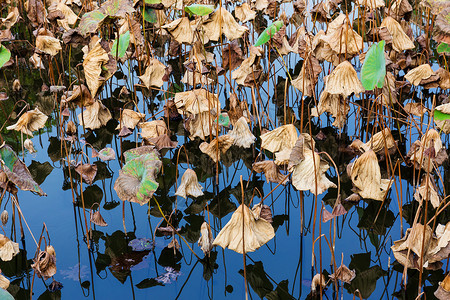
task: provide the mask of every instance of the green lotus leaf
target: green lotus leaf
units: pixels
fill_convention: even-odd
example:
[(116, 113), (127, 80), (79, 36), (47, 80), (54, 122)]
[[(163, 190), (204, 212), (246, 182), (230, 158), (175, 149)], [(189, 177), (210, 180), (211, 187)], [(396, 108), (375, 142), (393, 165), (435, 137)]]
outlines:
[(78, 30), (81, 35), (85, 36), (90, 33), (95, 33), (98, 29), (103, 23), (107, 16), (107, 15), (102, 12), (98, 10), (94, 10), (83, 15), (78, 27)]
[(102, 4), (100, 8), (84, 14), (77, 29), (80, 34), (84, 36), (91, 33), (95, 33), (106, 20), (108, 18), (112, 19), (121, 18), (125, 18), (127, 14), (130, 14), (134, 12), (134, 9), (130, 0), (108, 0)]
[[(121, 200), (139, 203), (141, 205), (148, 203), (159, 185), (155, 179), (161, 168), (162, 164), (159, 158), (157, 152), (153, 150), (150, 152), (143, 154), (148, 149), (142, 150), (136, 150), (140, 148), (152, 148), (143, 146), (132, 150), (128, 150), (128, 154), (124, 153), (126, 161), (126, 163), (120, 171), (119, 176), (115, 183), (114, 188)], [(141, 151), (141, 155), (137, 155)], [(135, 157), (132, 159), (129, 157)]]
[(155, 4), (159, 4), (163, 2), (160, 0), (145, 0), (144, 3), (150, 5)]
[(436, 49), (439, 54), (449, 54), (450, 52), (450, 45), (446, 43), (441, 43)]
[(439, 110), (435, 109), (434, 112), (434, 119), (437, 120), (441, 121), (450, 120), (450, 114), (448, 114), (444, 113)]
[(155, 9), (147, 7), (141, 11), (143, 11), (143, 14), (144, 20), (148, 22), (153, 24), (157, 23), (158, 19), (157, 20), (157, 15)]
[(272, 37), (280, 30), (283, 25), (283, 21), (279, 21), (281, 20), (273, 22), (269, 27), (268, 27), (264, 30), (258, 38), (254, 46), (257, 47), (262, 45), (269, 41), (271, 37)]
[(185, 11), (191, 16), (193, 15), (202, 16), (208, 15), (214, 11), (214, 5), (207, 5), (197, 4), (193, 4), (185, 7)]
[(111, 56), (116, 57), (123, 58), (125, 55), (130, 42), (130, 31), (126, 31), (126, 32), (118, 37), (118, 39), (114, 40), (111, 51)]
[(385, 60), (384, 51), (385, 41), (383, 40), (376, 44), (373, 44), (366, 54), (364, 62), (361, 71), (361, 80), (363, 87), (367, 90), (372, 90), (376, 87), (381, 88), (383, 87), (386, 74), (386, 64)]
[(24, 163), (19, 159), (14, 151), (11, 147), (7, 145), (3, 145), (0, 149), (0, 158), (2, 161), (2, 169), (5, 173), (9, 181), (13, 183), (22, 190), (27, 191), (31, 191), (41, 196), (46, 195), (38, 184), (34, 180), (30, 172)]
[(219, 125), (221, 125), (225, 127), (228, 127), (230, 123), (230, 120), (228, 115), (226, 114), (220, 114), (218, 118)]
[(142, 146), (140, 147), (131, 149), (124, 152), (125, 162), (126, 163), (136, 158), (146, 154), (155, 154), (155, 159), (159, 159), (157, 154), (152, 146)]
[(11, 57), (11, 53), (10, 52), (5, 46), (1, 45), (0, 46), (0, 68), (3, 67), (4, 64), (9, 61)]

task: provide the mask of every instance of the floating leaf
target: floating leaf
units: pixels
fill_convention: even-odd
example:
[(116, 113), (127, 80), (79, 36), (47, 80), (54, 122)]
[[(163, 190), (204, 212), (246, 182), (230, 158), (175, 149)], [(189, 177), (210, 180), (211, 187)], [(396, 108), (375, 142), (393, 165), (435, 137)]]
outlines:
[(150, 147), (146, 146), (129, 150), (124, 153), (126, 163), (119, 173), (119, 177), (115, 183), (114, 188), (121, 200), (124, 201), (136, 202), (142, 205), (148, 202), (151, 198), (159, 185), (155, 179), (161, 168), (162, 164), (156, 152)]
[(447, 53), (450, 53), (450, 45), (446, 43), (441, 43), (436, 49), (438, 53), (442, 54), (445, 53), (443, 54)]
[(214, 11), (214, 5), (209, 5), (195, 4), (191, 4), (193, 5), (186, 6), (185, 9), (186, 12), (189, 13), (190, 16), (195, 15), (200, 16), (204, 16), (208, 15)]
[(34, 180), (28, 169), (24, 163), (20, 160), (10, 146), (4, 144), (0, 149), (0, 158), (2, 161), (2, 168), (5, 172), (7, 176), (9, 181), (13, 182), (16, 186), (22, 190), (26, 191), (28, 190), (41, 196), (46, 195), (40, 187)]
[(271, 37), (273, 37), (280, 29), (283, 25), (283, 21), (279, 21), (281, 20), (273, 22), (266, 30), (264, 30), (258, 38), (254, 46), (257, 47), (262, 45), (269, 41)]
[(386, 63), (385, 59), (384, 52), (385, 41), (383, 40), (376, 44), (373, 44), (366, 54), (365, 58), (364, 63), (361, 70), (361, 80), (363, 87), (367, 90), (373, 90), (375, 87), (382, 88), (384, 84), (384, 80), (386, 75)]
[(0, 48), (0, 68), (3, 67), (4, 64), (9, 61), (11, 57), (11, 53), (10, 52), (5, 46), (1, 45)]
[(118, 37), (118, 39), (114, 40), (111, 51), (111, 55), (115, 57), (116, 57), (116, 55), (120, 58), (124, 57), (125, 54), (130, 42), (130, 31), (126, 31), (126, 32)]

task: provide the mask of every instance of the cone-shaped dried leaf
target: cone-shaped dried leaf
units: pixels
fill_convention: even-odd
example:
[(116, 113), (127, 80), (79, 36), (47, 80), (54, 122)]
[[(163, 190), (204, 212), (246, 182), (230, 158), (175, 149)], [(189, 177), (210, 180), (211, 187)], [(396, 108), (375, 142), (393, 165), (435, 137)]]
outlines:
[(450, 274), (449, 272), (442, 282), (439, 283), (439, 287), (438, 288), (435, 292), (434, 294), (436, 298), (437, 298), (440, 300), (445, 300), (450, 299)]
[(121, 127), (126, 127), (130, 129), (130, 130), (134, 130), (135, 126), (142, 120), (145, 118), (145, 114), (136, 112), (136, 111), (129, 109), (124, 109), (122, 112), (119, 125), (116, 128), (116, 130), (120, 130), (123, 128)]
[(13, 257), (19, 253), (19, 244), (12, 241), (4, 235), (0, 234), (0, 259), (3, 261), (8, 261), (12, 260)]
[(149, 65), (147, 67), (144, 74), (140, 76), (139, 77), (147, 88), (150, 89), (152, 86), (157, 87), (162, 87), (164, 83), (163, 78), (165, 74), (165, 65), (155, 58), (151, 59), (150, 59)]
[(198, 243), (199, 246), (205, 255), (209, 254), (213, 247), (213, 238), (210, 226), (207, 222), (203, 222), (201, 226), (200, 233), (201, 234)]
[(327, 92), (331, 94), (339, 94), (344, 97), (348, 97), (353, 93), (357, 95), (365, 91), (358, 77), (356, 72), (351, 63), (347, 61), (344, 61), (338, 65), (329, 76), (324, 77), (325, 87), (324, 92)]
[(255, 19), (256, 15), (256, 12), (252, 10), (248, 4), (244, 2), (242, 5), (238, 6), (236, 6), (235, 11), (235, 16), (243, 23)]
[(209, 143), (205, 142), (201, 143), (199, 147), (201, 151), (209, 156), (215, 162), (216, 162), (221, 159), (220, 158), (220, 153), (224, 154), (233, 144), (234, 140), (231, 136), (227, 135), (223, 135), (216, 138), (212, 141)]
[(139, 126), (140, 130), (141, 128), (141, 133), (140, 133), (142, 137), (147, 139), (151, 138), (155, 138), (161, 135), (167, 134), (168, 132), (167, 126), (164, 120), (155, 120), (150, 122), (140, 123)]
[(110, 119), (112, 119), (111, 113), (107, 107), (103, 105), (100, 101), (96, 101), (92, 105), (87, 107), (82, 113), (78, 114), (78, 119), (80, 124), (89, 129), (94, 130), (106, 125)]
[(342, 264), (341, 265), (335, 272), (336, 273), (331, 274), (330, 277), (332, 280), (337, 279), (346, 283), (350, 284), (351, 282), (356, 276), (355, 270), (351, 270), (346, 266)]
[(45, 114), (43, 114), (38, 108), (34, 108), (36, 109), (27, 112), (20, 116), (20, 117), (16, 123), (12, 125), (7, 127), (7, 130), (13, 130), (20, 131), (23, 133), (32, 137), (33, 136), (32, 132), (43, 128), (48, 118)]
[(95, 164), (81, 164), (81, 163), (76, 166), (75, 170), (82, 178), (84, 180), (91, 186), (97, 173), (97, 165)]
[(189, 19), (187, 17), (183, 17), (175, 20), (172, 22), (163, 26), (162, 27), (162, 28), (167, 29), (172, 36), (177, 42), (181, 44), (182, 43), (190, 44), (193, 42), (194, 36), (194, 32), (191, 27)]
[(191, 139), (198, 137), (203, 140), (209, 135), (216, 136), (216, 125), (210, 120), (216, 117), (215, 109), (210, 112), (203, 112), (196, 115), (193, 119), (189, 119), (186, 123), (186, 129), (189, 131)]
[(114, 149), (107, 147), (105, 148), (104, 148), (98, 152), (98, 157), (103, 161), (108, 161), (113, 160), (116, 158), (116, 154), (114, 150)]
[(55, 275), (57, 270), (56, 267), (56, 260), (55, 256), (51, 254), (47, 251), (40, 251), (40, 253), (33, 260), (34, 263), (30, 266), (34, 269), (39, 278), (43, 278), (45, 280)]
[(203, 89), (195, 89), (190, 91), (184, 92), (180, 92), (175, 94), (175, 99), (174, 101), (179, 113), (188, 112), (194, 115), (204, 112), (208, 112), (214, 109), (220, 108), (220, 104), (219, 102), (218, 95), (213, 93), (208, 92), (207, 90), (202, 88)]
[(292, 149), (294, 146), (298, 138), (297, 130), (293, 124), (288, 124), (279, 127), (273, 130), (268, 132), (261, 135), (261, 147), (273, 153), (287, 149)]
[(105, 79), (99, 75), (102, 73), (102, 66), (109, 62), (109, 57), (106, 51), (102, 47), (100, 43), (102, 39), (99, 39), (93, 46), (91, 50), (87, 54), (84, 59), (83, 64), (84, 72), (87, 84), (91, 92), (92, 96), (96, 95), (98, 90), (102, 85)]
[(41, 196), (46, 195), (40, 187), (34, 180), (25, 164), (20, 160), (10, 146), (4, 144), (0, 149), (0, 157), (3, 162), (2, 164), (2, 168), (6, 175), (9, 181), (13, 183), (22, 190), (27, 191), (31, 191)]
[(432, 205), (434, 208), (438, 208), (440, 204), (441, 200), (439, 195), (437, 191), (437, 187), (433, 178), (433, 177), (428, 174), (423, 176), (420, 186), (417, 189), (414, 195), (414, 199), (417, 200), (421, 204), (423, 200), (428, 201), (430, 201)]
[(383, 201), (386, 194), (390, 187), (392, 182), (388, 179), (381, 179), (381, 172), (377, 157), (374, 151), (368, 150), (359, 157), (355, 161), (351, 167), (351, 179), (356, 190), (356, 191), (361, 197), (374, 200)]
[(181, 179), (181, 183), (176, 191), (175, 195), (180, 196), (186, 199), (188, 197), (186, 196), (198, 197), (203, 195), (202, 191), (203, 187), (198, 183), (198, 179), (196, 173), (191, 169), (187, 169), (183, 175)]
[(272, 239), (276, 235), (271, 224), (262, 218), (256, 219), (253, 213), (246, 205), (242, 204), (236, 210), (233, 214), (230, 220), (218, 234), (213, 243), (214, 246), (220, 246), (223, 248), (229, 248), (229, 249), (242, 254), (255, 251)]
[(317, 195), (321, 194), (329, 188), (336, 188), (337, 186), (326, 177), (326, 173), (330, 166), (326, 162), (321, 160), (320, 155), (311, 150), (305, 150), (303, 154), (304, 158), (301, 162), (291, 168), (290, 171), (292, 171), (292, 183), (295, 188), (300, 191), (310, 191), (314, 194)]
[(79, 106), (80, 107), (86, 107), (91, 105), (94, 103), (94, 99), (91, 94), (89, 90), (85, 85), (81, 84), (82, 85), (75, 86), (73, 89), (72, 95), (65, 100), (66, 103), (72, 102)]
[(95, 224), (98, 226), (104, 227), (108, 225), (104, 219), (103, 218), (99, 211), (92, 212), (92, 209), (91, 211), (90, 218), (90, 222), (94, 223)]
[(292, 85), (303, 93), (304, 96), (312, 97), (314, 93), (314, 88), (318, 80), (318, 77), (322, 70), (318, 60), (311, 53), (311, 56), (307, 58), (304, 62), (301, 70), (297, 78), (292, 81)]
[(212, 41), (218, 41), (222, 33), (231, 41), (235, 39), (241, 38), (248, 29), (247, 27), (239, 25), (231, 14), (225, 8), (221, 7), (211, 15), (206, 22), (203, 23), (203, 29), (207, 37)]
[(262, 68), (260, 64), (260, 59), (258, 55), (254, 53), (250, 53), (250, 56), (243, 61), (239, 68), (232, 72), (232, 77), (239, 85), (248, 86), (254, 86), (256, 81), (257, 84), (262, 74)]
[(0, 216), (0, 220), (1, 220), (3, 226), (5, 226), (7, 224), (8, 220), (9, 217), (8, 212), (7, 210), (3, 210), (3, 211)]
[(415, 47), (414, 43), (413, 42), (406, 34), (401, 26), (396, 20), (391, 17), (386, 17), (383, 21), (380, 26), (380, 28), (386, 27), (392, 37), (392, 46), (394, 50), (398, 52), (402, 52), (403, 50), (414, 49)]
[(361, 36), (357, 32), (353, 30), (351, 26), (345, 18), (341, 25), (335, 28), (329, 29), (327, 34), (322, 38), (324, 42), (328, 43), (333, 51), (337, 54), (343, 54), (354, 55), (358, 53), (362, 50), (363, 41)]
[(178, 144), (178, 142), (176, 141), (172, 141), (170, 137), (166, 134), (163, 134), (156, 137), (145, 139), (145, 143), (149, 145), (155, 145), (156, 148), (159, 152), (161, 149), (165, 149), (176, 148)]
[(256, 138), (251, 132), (246, 119), (245, 117), (240, 117), (237, 122), (234, 123), (233, 130), (232, 130), (227, 134), (234, 139), (234, 145), (245, 148), (250, 148), (253, 143), (255, 142)]
[(264, 219), (265, 220), (270, 223), (272, 223), (273, 222), (271, 209), (270, 208), (268, 205), (265, 205), (261, 202), (257, 204), (252, 208), (252, 212), (256, 220), (257, 220), (260, 218)]
[(257, 162), (252, 165), (252, 169), (257, 173), (264, 173), (266, 178), (266, 182), (282, 183), (283, 185), (287, 185), (288, 180), (287, 176), (281, 173), (279, 169), (278, 165), (271, 161), (266, 160), (266, 161)]
[[(434, 30), (433, 35), (434, 40), (438, 42), (450, 44), (450, 21), (448, 17), (450, 13), (450, 7), (448, 7), (446, 8), (440, 12), (436, 18)], [(449, 3), (446, 1), (440, 1), (438, 2), (445, 3)], [(437, 2), (439, 1), (434, 1)]]
[(393, 137), (389, 128), (386, 128), (382, 130), (373, 135), (367, 143), (359, 145), (361, 149), (364, 153), (364, 151), (368, 151), (370, 149), (374, 151), (374, 152), (378, 154), (383, 155), (385, 154), (385, 149), (387, 149), (389, 154), (390, 153), (394, 150), (395, 152), (396, 144), (396, 143)]
[(447, 158), (446, 150), (441, 141), (440, 135), (437, 131), (433, 129), (429, 129), (422, 137), (419, 141), (415, 141), (412, 145), (409, 152), (408, 151), (407, 157), (413, 162), (416, 169), (422, 168), (427, 172), (431, 172), (436, 167), (440, 166)]
[(326, 285), (326, 280), (324, 275), (322, 274), (316, 273), (318, 274), (315, 274), (312, 280), (311, 285), (311, 290), (314, 291), (320, 291), (320, 285), (322, 286), (322, 290)]
[(52, 56), (54, 56), (58, 54), (58, 52), (62, 50), (62, 48), (59, 40), (51, 36), (45, 35), (38, 35), (36, 38), (36, 48), (43, 52)]
[(327, 112), (331, 114), (335, 119), (332, 125), (341, 128), (345, 125), (347, 119), (347, 115), (350, 110), (350, 106), (346, 98), (339, 94), (330, 94), (329, 92), (323, 91), (321, 94), (318, 105), (317, 107), (312, 109), (311, 116), (315, 117), (319, 117), (322, 113)]
[(141, 205), (146, 204), (151, 198), (158, 187), (158, 183), (156, 181), (156, 177), (161, 168), (162, 164), (155, 150), (148, 146), (144, 146), (135, 149), (129, 150), (124, 153), (126, 163), (120, 171), (119, 176), (115, 183), (114, 188), (121, 200), (139, 203)]
[(420, 85), (422, 80), (424, 80), (428, 79), (432, 76), (436, 75), (429, 64), (423, 64), (411, 70), (405, 75), (405, 79), (406, 79), (413, 84), (413, 85), (418, 86)]

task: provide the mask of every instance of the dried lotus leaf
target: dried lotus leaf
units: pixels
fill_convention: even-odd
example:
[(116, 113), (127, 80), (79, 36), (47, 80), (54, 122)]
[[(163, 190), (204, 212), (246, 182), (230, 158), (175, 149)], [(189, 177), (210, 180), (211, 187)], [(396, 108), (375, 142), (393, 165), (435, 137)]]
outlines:
[(191, 169), (187, 169), (183, 175), (181, 179), (181, 182), (176, 191), (175, 195), (180, 196), (186, 199), (188, 197), (186, 196), (198, 197), (203, 195), (202, 191), (203, 187), (198, 183), (198, 179), (196, 173)]
[(172, 22), (161, 27), (167, 30), (177, 42), (181, 44), (183, 43), (190, 44), (193, 42), (194, 36), (194, 32), (191, 27), (189, 19), (187, 17), (183, 17), (175, 20)]
[(187, 112), (191, 114), (196, 115), (203, 112), (208, 112), (214, 109), (220, 109), (220, 103), (217, 94), (211, 93), (205, 89), (201, 88), (202, 89), (196, 89), (189, 91), (176, 93), (174, 101), (179, 113), (181, 114)]
[(43, 278), (45, 280), (55, 275), (57, 270), (56, 267), (56, 259), (54, 255), (52, 255), (46, 251), (40, 251), (39, 253), (33, 260), (34, 263), (31, 266), (35, 271), (39, 278)]
[(304, 158), (301, 162), (291, 167), (290, 171), (292, 172), (292, 183), (294, 187), (298, 190), (303, 191), (310, 191), (314, 194), (317, 195), (321, 194), (329, 188), (336, 188), (337, 186), (326, 177), (326, 173), (329, 168), (329, 164), (321, 160), (320, 155), (311, 150), (305, 150), (303, 154)]
[(347, 61), (342, 61), (332, 72), (332, 73), (324, 78), (325, 83), (325, 87), (324, 92), (327, 92), (331, 94), (338, 94), (344, 97), (348, 97), (353, 93), (356, 95), (365, 91), (360, 81), (356, 72), (351, 63)]
[(91, 105), (87, 107), (82, 113), (78, 114), (78, 119), (80, 124), (81, 124), (86, 128), (93, 130), (98, 129), (103, 126), (105, 126), (112, 117), (110, 112), (108, 108), (101, 103), (100, 101), (96, 101)]
[(121, 114), (120, 122), (118, 126), (117, 125), (116, 130), (120, 130), (123, 128), (121, 127), (126, 127), (130, 129), (130, 130), (134, 130), (135, 126), (142, 120), (145, 118), (145, 114), (137, 112), (133, 110), (129, 109), (124, 109)]
[(248, 29), (247, 27), (239, 25), (231, 14), (225, 8), (221, 7), (213, 13), (202, 26), (205, 35), (212, 41), (218, 41), (222, 33), (231, 41), (236, 39), (241, 38)]
[(93, 164), (81, 164), (81, 163), (76, 166), (75, 171), (90, 185), (92, 185), (93, 182), (97, 173), (97, 165)]
[(159, 88), (163, 86), (164, 82), (163, 78), (164, 78), (165, 73), (166, 69), (166, 66), (157, 59), (154, 58), (150, 59), (149, 64), (146, 69), (144, 74), (138, 77), (142, 80), (142, 81), (147, 89), (151, 89), (151, 87), (157, 87)]
[(332, 280), (337, 279), (346, 283), (350, 284), (351, 282), (356, 276), (355, 270), (351, 270), (346, 266), (344, 264), (340, 264), (342, 265), (334, 272), (336, 273), (331, 274), (330, 277)]
[(252, 166), (252, 170), (258, 173), (264, 173), (266, 178), (266, 182), (283, 183), (281, 184), (286, 185), (289, 180), (288, 180), (287, 176), (281, 173), (279, 168), (277, 164), (276, 164), (272, 161), (262, 161), (260, 162), (254, 163)]
[(4, 235), (0, 234), (0, 259), (5, 262), (6, 261), (10, 261), (15, 256), (19, 253), (19, 244), (12, 241)]
[(211, 229), (208, 223), (207, 222), (203, 222), (200, 229), (200, 237), (198, 241), (198, 244), (201, 249), (205, 255), (209, 254), (213, 247), (213, 239)]
[(386, 27), (389, 32), (392, 36), (392, 46), (394, 50), (400, 53), (402, 51), (416, 48), (413, 42), (407, 35), (400, 24), (396, 20), (391, 17), (386, 17), (381, 24), (380, 28)]
[(256, 138), (251, 132), (246, 119), (245, 117), (241, 117), (234, 123), (233, 128), (228, 134), (230, 136), (234, 139), (234, 145), (245, 148), (250, 148), (253, 143), (255, 142)]
[(94, 45), (84, 58), (83, 63), (84, 72), (87, 84), (91, 92), (92, 96), (95, 96), (100, 87), (104, 84), (105, 78), (101, 77), (102, 70), (102, 66), (108, 63), (109, 59), (108, 53), (102, 48), (101, 43), (101, 39), (98, 39)]
[(16, 123), (12, 125), (7, 127), (7, 130), (14, 130), (19, 131), (29, 136), (33, 137), (32, 132), (43, 128), (48, 118), (45, 114), (44, 114), (37, 108), (33, 109), (35, 110), (28, 111), (22, 115), (20, 117)]
[(418, 86), (420, 85), (422, 80), (424, 80), (428, 79), (432, 76), (436, 75), (429, 64), (423, 64), (411, 70), (405, 75), (405, 79), (406, 79), (413, 84), (413, 85)]
[(219, 233), (212, 244), (215, 246), (220, 246), (223, 248), (227, 248), (241, 254), (255, 251), (272, 239), (275, 235), (274, 229), (270, 223), (261, 218), (256, 219), (252, 211), (246, 206), (246, 205), (242, 204), (236, 209), (229, 221)]
[(388, 190), (389, 190), (392, 183), (390, 179), (381, 179), (381, 172), (377, 157), (374, 151), (369, 149), (369, 150), (363, 153), (360, 157), (356, 159), (351, 168), (351, 179), (355, 188), (357, 193), (363, 198), (372, 199), (380, 201), (383, 201)]
[(216, 138), (212, 141), (209, 143), (205, 142), (201, 143), (199, 147), (202, 152), (206, 154), (215, 162), (219, 161), (220, 159), (220, 153), (224, 154), (233, 144), (234, 140), (231, 136), (227, 135), (223, 135)]
[(108, 225), (104, 219), (103, 218), (99, 211), (92, 212), (92, 209), (91, 211), (90, 218), (90, 222), (94, 223), (95, 224), (98, 226), (104, 227)]
[(127, 201), (139, 203), (141, 205), (148, 203), (159, 185), (156, 179), (156, 177), (162, 167), (162, 163), (159, 158), (157, 152), (148, 146), (144, 146), (135, 149), (129, 150), (124, 153), (126, 163), (119, 172), (119, 176), (114, 184), (114, 188), (119, 197), (123, 201)]
[(167, 134), (168, 132), (167, 126), (164, 120), (156, 120), (148, 122), (142, 123), (141, 124), (140, 122), (139, 127), (141, 130), (141, 136), (146, 139), (153, 138), (155, 138), (161, 135)]
[(292, 149), (297, 141), (298, 137), (297, 131), (294, 125), (290, 124), (286, 124), (288, 125), (283, 125), (271, 131), (265, 133), (261, 135), (261, 147), (273, 153), (278, 152), (285, 149)]

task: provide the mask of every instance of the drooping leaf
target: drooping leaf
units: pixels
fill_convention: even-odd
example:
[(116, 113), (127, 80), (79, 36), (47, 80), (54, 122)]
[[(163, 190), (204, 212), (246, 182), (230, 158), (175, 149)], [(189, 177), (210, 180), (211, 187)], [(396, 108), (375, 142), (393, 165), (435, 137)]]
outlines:
[(442, 54), (446, 54), (450, 53), (450, 45), (446, 43), (441, 43), (436, 49), (438, 53)]
[(191, 16), (193, 15), (202, 16), (208, 15), (214, 11), (214, 5), (213, 5), (193, 4), (185, 7), (185, 11)]
[(5, 46), (1, 45), (0, 46), (0, 68), (3, 67), (4, 64), (9, 61), (11, 57), (11, 53), (10, 52)]
[(268, 27), (264, 30), (258, 38), (254, 46), (257, 47), (262, 45), (269, 41), (271, 37), (273, 37), (280, 29), (283, 25), (283, 21), (279, 20), (274, 22)]
[(130, 31), (126, 31), (126, 32), (118, 37), (118, 39), (114, 40), (111, 51), (111, 55), (116, 58), (116, 55), (120, 58), (124, 57), (125, 54), (130, 42)]
[(38, 184), (34, 180), (30, 172), (26, 166), (17, 156), (10, 146), (4, 144), (0, 149), (0, 158), (2, 161), (2, 169), (6, 174), (9, 181), (13, 182), (16, 186), (22, 190), (27, 191), (31, 191), (41, 196), (46, 195)]
[(385, 41), (383, 40), (376, 44), (373, 44), (366, 54), (365, 60), (361, 70), (361, 80), (363, 87), (367, 90), (373, 90), (375, 87), (382, 88), (384, 84), (384, 80), (386, 75), (386, 64), (385, 60), (384, 51)]

